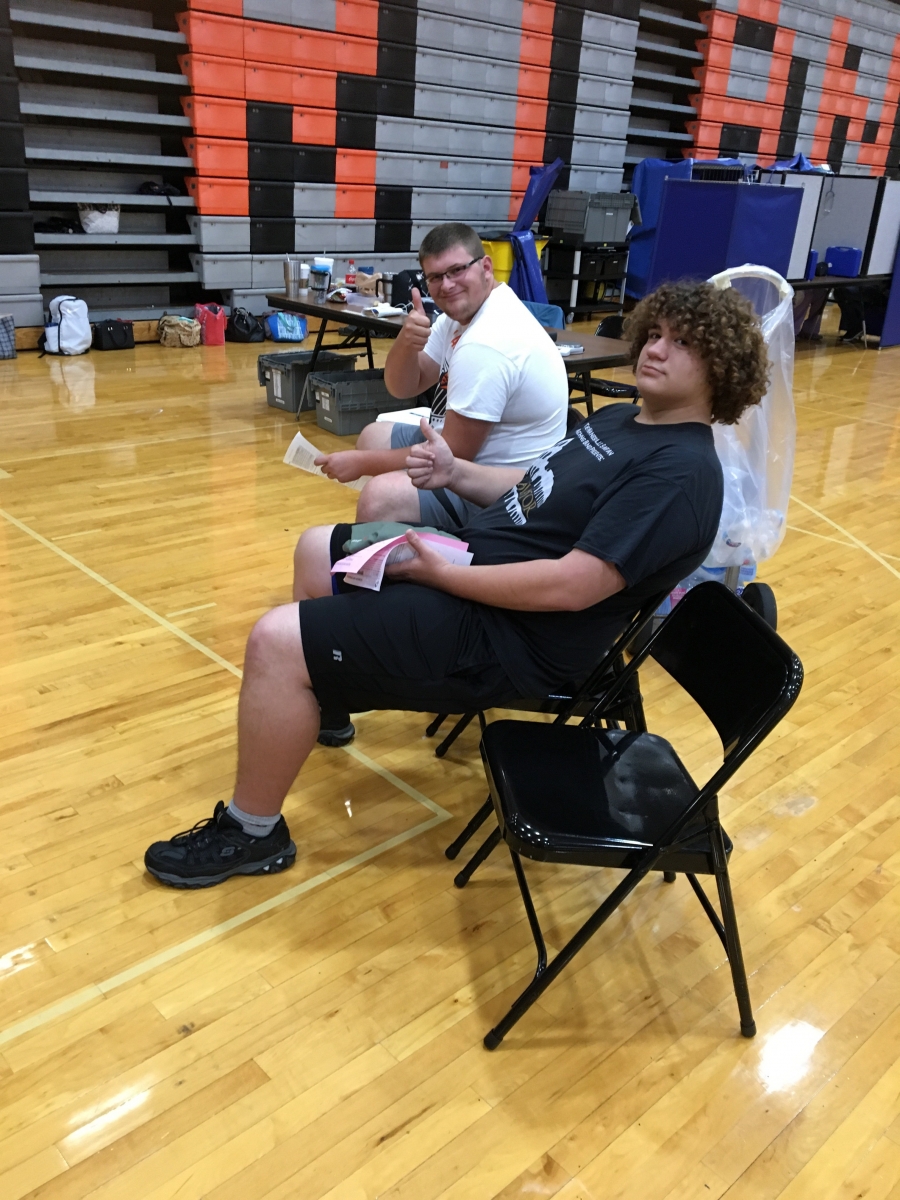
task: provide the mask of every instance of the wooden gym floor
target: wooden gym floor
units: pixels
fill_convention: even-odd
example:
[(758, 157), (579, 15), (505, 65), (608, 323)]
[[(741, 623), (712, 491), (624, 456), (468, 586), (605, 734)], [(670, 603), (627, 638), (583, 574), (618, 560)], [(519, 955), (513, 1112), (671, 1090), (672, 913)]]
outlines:
[[(258, 346), (169, 350), (153, 345), (66, 361), (27, 355), (0, 365), (0, 620), (3, 770), (0, 785), (0, 1196), (54, 1198), (503, 1200), (554, 1196), (564, 1200), (900, 1198), (900, 668), (895, 661), (900, 594), (900, 352), (838, 347), (832, 338), (797, 353), (798, 459), (788, 535), (761, 575), (777, 590), (781, 631), (806, 664), (807, 681), (797, 706), (721, 800), (734, 844), (733, 878), (759, 1034), (742, 1040), (723, 950), (685, 883), (647, 882), (492, 1055), (480, 1040), (531, 974), (534, 953), (508, 858), (501, 849), (461, 892), (441, 851), (486, 794), (474, 730), (439, 762), (417, 715), (364, 713), (350, 751), (317, 749), (285, 808), (300, 854), (292, 872), (195, 893), (165, 889), (142, 872), (145, 844), (203, 819), (228, 792), (235, 758), (234, 716), (245, 637), (258, 614), (288, 598), (292, 545), (307, 524), (351, 518), (356, 493), (282, 465), (294, 420), (267, 407), (254, 370)], [(674, 737), (697, 772), (715, 762), (713, 731), (656, 669), (642, 674), (651, 729)], [(528, 867), (554, 945), (596, 900), (612, 873)], [(323, 448), (336, 443), (304, 416), (306, 433)]]

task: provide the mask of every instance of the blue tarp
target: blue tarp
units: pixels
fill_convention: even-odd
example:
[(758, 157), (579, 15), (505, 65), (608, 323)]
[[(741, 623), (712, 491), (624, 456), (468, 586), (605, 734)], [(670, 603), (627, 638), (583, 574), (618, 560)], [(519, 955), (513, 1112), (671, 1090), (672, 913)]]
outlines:
[(558, 176), (566, 164), (562, 158), (557, 157), (551, 164), (542, 167), (534, 166), (530, 167), (530, 180), (514, 225), (514, 232), (528, 231), (537, 219), (540, 210), (554, 186)]
[(639, 202), (641, 213), (641, 224), (633, 226), (629, 236), (630, 245), (626, 286), (626, 293), (638, 300), (645, 295), (654, 250), (663, 186), (666, 178), (690, 180), (693, 160), (685, 159), (677, 163), (659, 159), (644, 159), (635, 166), (632, 189)]
[(803, 173), (832, 174), (829, 168), (821, 166), (817, 167), (804, 155), (801, 153), (788, 160), (777, 162), (769, 169), (774, 170), (794, 171)]
[(521, 300), (547, 304), (548, 299), (542, 275), (540, 262), (537, 252), (533, 233), (529, 229), (523, 232), (514, 231), (509, 235), (515, 261), (508, 285)]

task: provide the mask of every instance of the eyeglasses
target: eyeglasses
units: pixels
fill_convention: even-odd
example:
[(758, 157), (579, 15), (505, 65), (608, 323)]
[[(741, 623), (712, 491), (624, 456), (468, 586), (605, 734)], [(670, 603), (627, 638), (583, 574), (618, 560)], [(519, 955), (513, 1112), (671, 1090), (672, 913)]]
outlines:
[(464, 264), (454, 266), (443, 272), (430, 274), (425, 276), (425, 280), (430, 290), (436, 286), (442, 286), (445, 280), (452, 282), (459, 280), (470, 267), (485, 257), (484, 253)]

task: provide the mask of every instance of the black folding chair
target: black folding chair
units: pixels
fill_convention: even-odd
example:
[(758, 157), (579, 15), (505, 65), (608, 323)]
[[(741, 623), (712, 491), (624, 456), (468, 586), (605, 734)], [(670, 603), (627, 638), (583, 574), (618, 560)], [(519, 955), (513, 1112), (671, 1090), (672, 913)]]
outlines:
[[(491, 723), (483, 732), (481, 751), (499, 825), (510, 852), (538, 955), (535, 977), (498, 1024), (485, 1036), (484, 1045), (492, 1050), (578, 952), (650, 871), (660, 871), (671, 882), (677, 872), (685, 874), (727, 952), (744, 1037), (756, 1034), (728, 873), (731, 844), (719, 823), (718, 792), (792, 706), (800, 690), (804, 673), (799, 659), (763, 619), (720, 583), (703, 583), (689, 592), (596, 705), (609, 706), (649, 653), (699, 705), (715, 727), (723, 744), (723, 765), (699, 788), (668, 742), (653, 734), (595, 728), (588, 717), (580, 726), (546, 725), (508, 720)], [(628, 873), (550, 963), (520, 856), (542, 861), (626, 869)], [(717, 883), (721, 919), (695, 876), (713, 874)]]
[[(617, 727), (620, 722), (628, 729), (639, 732), (646, 731), (642, 702), (637, 674), (632, 672), (627, 682), (608, 705), (597, 708), (597, 696), (608, 691), (615, 679), (625, 671), (624, 649), (648, 625), (666, 593), (662, 593), (649, 599), (634, 616), (577, 692), (570, 695), (554, 695), (532, 700), (521, 698), (508, 707), (516, 711), (555, 713), (557, 725), (579, 716), (595, 724), (602, 722), (609, 728)], [(502, 840), (499, 824), (454, 878), (455, 885), (460, 888), (465, 886), (478, 866), (485, 861)], [(463, 830), (445, 850), (447, 859), (455, 859), (465, 845), (490, 815), (493, 804), (490, 794)], [(477, 714), (483, 732), (487, 727), (484, 712)], [(465, 714), (471, 719), (475, 714)]]

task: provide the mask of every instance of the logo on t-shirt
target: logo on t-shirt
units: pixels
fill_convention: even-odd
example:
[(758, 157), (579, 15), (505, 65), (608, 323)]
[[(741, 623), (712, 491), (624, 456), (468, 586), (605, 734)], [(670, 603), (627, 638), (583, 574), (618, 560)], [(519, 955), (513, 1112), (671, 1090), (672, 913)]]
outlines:
[(447, 353), (444, 359), (432, 402), (429, 423), (438, 433), (442, 432), (446, 412), (449, 384), (449, 376), (450, 360), (461, 335), (460, 330), (451, 340)]
[(525, 525), (530, 514), (544, 504), (552, 492), (554, 483), (554, 474), (548, 464), (548, 460), (567, 446), (572, 439), (566, 439), (553, 447), (533, 463), (521, 481), (507, 494), (505, 506), (508, 514), (513, 522), (518, 525)]

